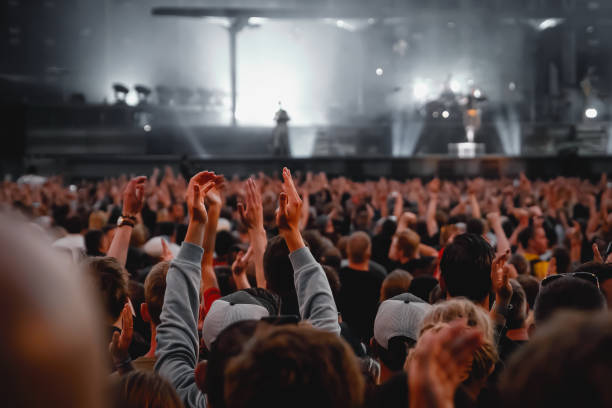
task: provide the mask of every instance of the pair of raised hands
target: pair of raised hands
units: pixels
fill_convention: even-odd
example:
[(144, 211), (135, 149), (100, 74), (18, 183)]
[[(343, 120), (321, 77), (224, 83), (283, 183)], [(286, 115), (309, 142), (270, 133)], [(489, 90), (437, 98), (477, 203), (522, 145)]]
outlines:
[[(299, 225), (302, 207), (302, 201), (293, 181), (291, 173), (289, 169), (285, 167), (282, 173), (283, 180), (282, 191), (279, 196), (279, 206), (276, 212), (276, 222), (281, 235), (290, 232), (299, 231)], [(238, 208), (241, 219), (243, 223), (249, 230), (254, 229), (263, 229), (263, 219), (261, 195), (255, 182), (252, 178), (246, 181), (246, 203), (239, 203)]]
[(190, 218), (190, 222), (194, 222), (202, 224), (206, 224), (208, 220), (208, 213), (205, 204), (205, 199), (208, 199), (209, 205), (220, 207), (222, 203), (220, 193), (224, 186), (225, 180), (222, 175), (217, 175), (213, 172), (203, 171), (192, 177), (188, 185), (186, 195), (186, 201)]

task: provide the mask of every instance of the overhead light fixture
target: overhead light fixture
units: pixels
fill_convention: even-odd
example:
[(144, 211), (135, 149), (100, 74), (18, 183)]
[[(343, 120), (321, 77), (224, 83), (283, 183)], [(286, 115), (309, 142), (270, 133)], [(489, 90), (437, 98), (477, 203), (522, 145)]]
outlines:
[(450, 113), (446, 110), (445, 109), (442, 113), (442, 117), (445, 119), (448, 119), (450, 117)]
[(585, 111), (585, 117), (589, 119), (595, 119), (598, 117), (598, 113), (597, 109), (593, 108), (587, 108)]
[(378, 76), (382, 76), (384, 72), (382, 68), (380, 67), (378, 67), (375, 71), (376, 75)]

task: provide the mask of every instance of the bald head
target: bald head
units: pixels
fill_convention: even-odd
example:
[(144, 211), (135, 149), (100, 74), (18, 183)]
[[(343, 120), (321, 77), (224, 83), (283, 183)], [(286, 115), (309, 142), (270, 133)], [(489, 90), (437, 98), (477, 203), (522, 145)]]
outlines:
[(361, 264), (369, 261), (371, 254), (371, 240), (369, 236), (364, 232), (359, 231), (352, 234), (349, 238), (347, 245), (347, 252), (348, 258), (350, 263)]
[(104, 346), (97, 341), (102, 338), (98, 325), (102, 317), (91, 303), (92, 296), (88, 286), (83, 283), (81, 276), (68, 259), (63, 259), (41, 240), (40, 232), (36, 233), (25, 224), (15, 222), (4, 215), (0, 215), (0, 266), (0, 320), (3, 326), (3, 333), (0, 337), (0, 391), (3, 406), (36, 407), (81, 407), (85, 406), (98, 408), (103, 406), (104, 366)]

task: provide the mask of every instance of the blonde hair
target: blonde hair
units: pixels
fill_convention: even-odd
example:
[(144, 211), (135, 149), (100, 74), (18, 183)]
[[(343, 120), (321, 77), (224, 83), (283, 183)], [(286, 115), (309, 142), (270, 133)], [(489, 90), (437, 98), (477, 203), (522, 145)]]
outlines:
[(108, 218), (106, 213), (101, 211), (95, 211), (90, 214), (88, 221), (88, 229), (93, 230), (100, 230), (104, 228), (102, 227), (107, 226)]
[(467, 326), (478, 328), (483, 334), (483, 344), (476, 350), (467, 382), (477, 381), (486, 379), (490, 374), (498, 361), (499, 357), (495, 342), (494, 327), (487, 312), (483, 309), (467, 299), (463, 298), (454, 298), (434, 305), (424, 318), (420, 332), (419, 337), (425, 332), (437, 327), (442, 323), (449, 323), (457, 319), (466, 319)]

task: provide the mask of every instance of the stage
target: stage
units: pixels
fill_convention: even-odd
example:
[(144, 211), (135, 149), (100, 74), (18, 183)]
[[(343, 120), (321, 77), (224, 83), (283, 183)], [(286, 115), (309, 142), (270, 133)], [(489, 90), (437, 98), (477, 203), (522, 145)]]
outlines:
[[(209, 169), (224, 174), (228, 177), (235, 175), (247, 177), (260, 171), (270, 175), (277, 174), (284, 165), (296, 171), (326, 172), (330, 177), (339, 176), (349, 176), (355, 180), (377, 179), (383, 177), (401, 180), (414, 177), (430, 178), (436, 176), (446, 179), (516, 177), (523, 171), (531, 178), (551, 179), (558, 176), (579, 177), (598, 179), (602, 172), (612, 175), (612, 156), (538, 156), (520, 157), (490, 156), (467, 159), (454, 158), (446, 156), (406, 157), (313, 157), (309, 158), (249, 157), (227, 157), (219, 158), (189, 156), (188, 160), (193, 170)], [(135, 174), (150, 174), (153, 168), (169, 165), (179, 172), (180, 155), (140, 155), (76, 154), (72, 155), (32, 156), (26, 160), (26, 164), (36, 166), (42, 174), (63, 174), (69, 180), (76, 181), (82, 178), (93, 179), (115, 176), (120, 173)]]

